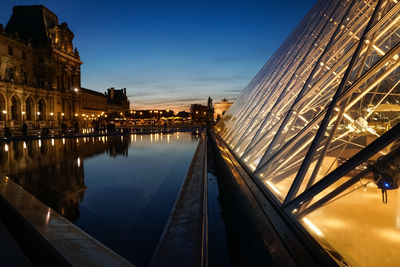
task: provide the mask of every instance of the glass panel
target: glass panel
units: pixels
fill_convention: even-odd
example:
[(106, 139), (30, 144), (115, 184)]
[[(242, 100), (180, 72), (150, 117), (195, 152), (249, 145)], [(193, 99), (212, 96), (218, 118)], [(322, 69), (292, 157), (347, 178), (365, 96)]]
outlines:
[(256, 177), (262, 180), (277, 197), (281, 201), (283, 201), (297, 173), (317, 131), (322, 118), (320, 116), (307, 131), (297, 137), (297, 142), (291, 142), (277, 155), (255, 172)]
[[(366, 14), (372, 15), (373, 8), (361, 4), (361, 11), (357, 5), (354, 9), (359, 12), (363, 11), (366, 13), (356, 13), (363, 14), (362, 19), (352, 24), (344, 24), (341, 34), (341, 38), (337, 39), (321, 60), (315, 73), (308, 82), (302, 97), (298, 101), (288, 116), (287, 121), (283, 128), (278, 133), (279, 138), (270, 132), (271, 126), (277, 123), (281, 123), (290, 106), (294, 99), (284, 99), (281, 107), (266, 121), (262, 125), (255, 138), (245, 140), (245, 145), (249, 144), (242, 157), (252, 164), (258, 161), (258, 155), (266, 151), (272, 138), (277, 139), (273, 146), (264, 157), (261, 163), (262, 164), (268, 160), (292, 138), (300, 131), (328, 105), (339, 84), (352, 56), (363, 29), (366, 25), (369, 17)], [(347, 32), (349, 26), (352, 38), (348, 38), (343, 32)], [(348, 22), (354, 22), (352, 19)], [(293, 95), (298, 96), (295, 92)]]
[[(302, 207), (295, 209), (294, 214), (299, 221), (319, 243), (339, 261), (358, 266), (398, 266), (398, 250), (400, 239), (400, 194), (399, 190), (400, 180), (400, 143), (398, 139), (336, 182), (313, 198), (311, 203), (306, 202)], [(382, 188), (387, 189), (382, 192)]]
[(399, 111), (400, 113), (400, 63), (399, 56), (400, 48), (398, 48), (387, 55), (388, 61), (383, 61), (374, 68), (375, 72), (370, 70), (368, 75), (364, 75), (358, 82), (354, 83), (340, 99), (331, 117), (326, 136), (320, 143), (319, 148), (315, 154), (313, 165), (318, 167), (310, 167), (307, 172), (303, 184), (303, 190), (307, 188), (322, 178), (355, 154), (357, 153), (395, 125), (400, 122)]

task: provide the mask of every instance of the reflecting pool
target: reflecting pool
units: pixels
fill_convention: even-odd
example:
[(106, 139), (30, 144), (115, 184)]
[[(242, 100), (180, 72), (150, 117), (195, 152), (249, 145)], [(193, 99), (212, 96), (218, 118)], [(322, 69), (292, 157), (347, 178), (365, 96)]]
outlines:
[(134, 134), (125, 136), (74, 138), (39, 140), (2, 143), (0, 149), (0, 160), (1, 174), (6, 175), (22, 186), (39, 199), (98, 240), (138, 266), (147, 266), (159, 240), (185, 176), (198, 142), (199, 133), (153, 134), (144, 135)]

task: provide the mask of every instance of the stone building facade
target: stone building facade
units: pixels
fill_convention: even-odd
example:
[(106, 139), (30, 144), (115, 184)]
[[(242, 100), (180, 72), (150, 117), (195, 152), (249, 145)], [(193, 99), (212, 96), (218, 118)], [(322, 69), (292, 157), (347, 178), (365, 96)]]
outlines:
[(214, 119), (216, 119), (216, 120), (222, 117), (225, 113), (230, 107), (233, 103), (234, 102), (229, 101), (225, 98), (220, 101), (221, 102), (216, 102), (214, 105)]
[(126, 95), (126, 88), (122, 89), (118, 89), (112, 88), (108, 89), (104, 94), (90, 89), (85, 88), (81, 88), (80, 94), (79, 94), (81, 117), (85, 118), (98, 118), (102, 117), (106, 115), (112, 115), (113, 118), (118, 115), (123, 116), (127, 115), (128, 113), (130, 103), (129, 102)]
[[(65, 22), (60, 24), (56, 15), (45, 7), (40, 5), (34, 6), (15, 6), (6, 27), (0, 24), (0, 127), (7, 126), (13, 128), (20, 127), (23, 122), (36, 127), (45, 127), (56, 126), (62, 123), (71, 124), (82, 120), (83, 110), (90, 106), (96, 106), (104, 112), (111, 110), (108, 106), (110, 101), (103, 101), (108, 96), (96, 97), (102, 94), (95, 91), (82, 89), (80, 67), (82, 63), (78, 51), (73, 45), (74, 34)], [(129, 102), (126, 97), (122, 107), (129, 109)]]

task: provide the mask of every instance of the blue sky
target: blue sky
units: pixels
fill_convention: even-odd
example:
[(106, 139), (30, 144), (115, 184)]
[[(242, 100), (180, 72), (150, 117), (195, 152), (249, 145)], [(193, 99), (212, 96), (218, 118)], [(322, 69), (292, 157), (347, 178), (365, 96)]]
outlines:
[(177, 111), (188, 108), (191, 103), (205, 103), (208, 96), (218, 100), (224, 97), (234, 99), (253, 77), (294, 28), (312, 6), (316, 0), (296, 0), (278, 1), (256, 0), (158, 0), (128, 1), (116, 0), (112, 1), (94, 0), (44, 0), (1, 0), (0, 5), (0, 23), (7, 24), (13, 5), (43, 4), (58, 15), (60, 23), (66, 21), (75, 35), (74, 44), (79, 50), (82, 61), (82, 87), (103, 91), (110, 87), (126, 88), (131, 101), (132, 109), (173, 107)]

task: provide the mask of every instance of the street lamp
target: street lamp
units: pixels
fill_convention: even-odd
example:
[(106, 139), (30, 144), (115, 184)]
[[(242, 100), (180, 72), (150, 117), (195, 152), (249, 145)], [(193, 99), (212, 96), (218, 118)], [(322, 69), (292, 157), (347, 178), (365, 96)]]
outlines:
[(7, 127), (7, 112), (8, 111), (4, 110), (2, 112), (5, 116), (5, 127)]
[(53, 117), (54, 113), (52, 112), (50, 112), (50, 114), (51, 118), (50, 116), (51, 124), (51, 128), (53, 129), (54, 128)]
[(40, 128), (39, 121), (40, 118), (39, 117), (41, 113), (39, 112), (37, 112), (37, 127)]

